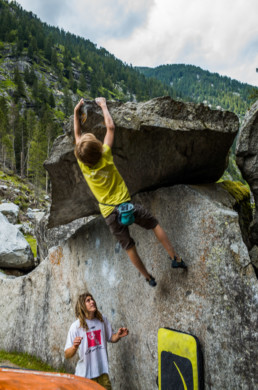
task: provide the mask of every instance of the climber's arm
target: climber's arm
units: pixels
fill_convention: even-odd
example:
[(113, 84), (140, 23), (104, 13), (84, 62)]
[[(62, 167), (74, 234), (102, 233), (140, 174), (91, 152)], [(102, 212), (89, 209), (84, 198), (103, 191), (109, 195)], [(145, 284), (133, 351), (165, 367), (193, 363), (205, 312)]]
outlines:
[(84, 101), (82, 98), (76, 106), (75, 105), (74, 112), (74, 131), (75, 143), (77, 144), (79, 141), (81, 136), (81, 132), (79, 116), (79, 111), (81, 107), (84, 103)]
[(106, 129), (106, 134), (104, 140), (104, 144), (108, 145), (111, 147), (113, 146), (115, 131), (115, 126), (112, 118), (106, 104), (106, 99), (102, 97), (100, 97), (95, 99), (96, 103), (101, 107), (103, 113)]

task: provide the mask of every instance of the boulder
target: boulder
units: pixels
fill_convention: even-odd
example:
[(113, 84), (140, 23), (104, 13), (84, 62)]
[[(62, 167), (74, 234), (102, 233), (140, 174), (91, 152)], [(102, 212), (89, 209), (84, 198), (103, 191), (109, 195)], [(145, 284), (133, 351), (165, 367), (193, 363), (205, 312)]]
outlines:
[(16, 224), (18, 219), (19, 210), (19, 206), (11, 202), (0, 203), (0, 212), (7, 217), (8, 221), (12, 224)]
[[(170, 97), (154, 98), (146, 103), (138, 103), (128, 102), (124, 104), (117, 102), (108, 102), (108, 106), (116, 126), (116, 134), (113, 149), (114, 161), (125, 180), (132, 196), (139, 192), (180, 183), (210, 183), (218, 180), (222, 175), (228, 164), (228, 153), (237, 132), (239, 124), (237, 116), (231, 112), (212, 110), (202, 104), (186, 103), (172, 100)], [(49, 228), (67, 223), (75, 219), (99, 212), (97, 203), (91, 194), (79, 168), (74, 155), (73, 117), (66, 126), (66, 133), (55, 140), (50, 157), (44, 165), (49, 173), (52, 184), (52, 202), (49, 221)], [(87, 108), (87, 119), (83, 127), (83, 131), (91, 131), (102, 141), (105, 133), (102, 111), (94, 101), (86, 101), (84, 109)]]
[(27, 234), (32, 235), (34, 234), (34, 228), (31, 223), (27, 222), (23, 222), (25, 223), (19, 224), (14, 225), (24, 234), (27, 235)]
[(34, 209), (28, 208), (26, 214), (28, 218), (34, 222), (39, 222), (42, 217), (43, 219), (43, 215), (44, 217), (45, 212), (39, 209)]
[(65, 366), (66, 370), (73, 373), (77, 359), (65, 361), (63, 350), (70, 325), (75, 320), (74, 309), (79, 294), (88, 289), (95, 297), (100, 311), (109, 318), (115, 331), (121, 326), (127, 326), (130, 332), (128, 337), (116, 344), (109, 344), (110, 377), (114, 390), (136, 390), (156, 389), (156, 378), (158, 371), (157, 332), (160, 327), (168, 327), (193, 334), (199, 338), (204, 354), (205, 388), (215, 390), (256, 389), (258, 338), (257, 326), (258, 300), (258, 282), (240, 231), (238, 214), (234, 209), (236, 200), (219, 184), (198, 186), (179, 185), (137, 195), (134, 199), (149, 209), (157, 218), (166, 231), (179, 254), (183, 257), (188, 265), (188, 271), (172, 269), (166, 253), (151, 231), (147, 231), (135, 225), (130, 228), (140, 254), (149, 271), (157, 278), (157, 287), (151, 288), (128, 259), (109, 231), (102, 217), (95, 218), (82, 227), (62, 245), (52, 248), (48, 257), (30, 274), (14, 280), (0, 280), (0, 295), (6, 297), (0, 301), (0, 335), (0, 349), (22, 351), (38, 356), (55, 367)]
[(241, 172), (243, 177), (248, 183), (250, 187), (254, 197), (255, 203), (255, 215), (253, 220), (250, 226), (251, 233), (250, 234), (250, 238), (253, 244), (258, 244), (258, 99), (246, 114), (240, 129), (236, 147), (236, 162)]
[(4, 215), (0, 213), (0, 267), (5, 268), (12, 268), (16, 269), (29, 270), (35, 267), (34, 257), (29, 244), (24, 237), (17, 227), (9, 223), (7, 219)]
[(84, 225), (95, 217), (92, 216), (78, 219), (67, 224), (52, 228), (48, 228), (48, 223), (49, 215), (47, 212), (40, 220), (36, 221), (35, 226), (35, 230), (34, 230), (37, 241), (37, 247), (39, 259), (40, 262), (44, 260), (47, 256), (50, 249), (53, 247), (61, 245), (71, 237), (80, 227)]

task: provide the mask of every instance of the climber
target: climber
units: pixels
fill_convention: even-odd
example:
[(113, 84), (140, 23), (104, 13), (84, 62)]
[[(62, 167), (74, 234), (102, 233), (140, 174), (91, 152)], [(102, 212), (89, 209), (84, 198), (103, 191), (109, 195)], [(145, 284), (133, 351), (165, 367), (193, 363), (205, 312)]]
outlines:
[(109, 377), (107, 349), (107, 342), (116, 343), (122, 338), (128, 335), (129, 331), (125, 326), (118, 329), (117, 333), (113, 332), (112, 327), (108, 320), (99, 311), (97, 307), (96, 302), (93, 297), (89, 292), (79, 295), (75, 308), (75, 314), (77, 319), (70, 327), (67, 338), (65, 348), (65, 358), (68, 359), (72, 358), (78, 350), (79, 356), (79, 360), (76, 367), (75, 375), (89, 378), (103, 386), (106, 390), (111, 390), (111, 385)]
[(158, 222), (156, 218), (140, 205), (131, 203), (131, 198), (125, 182), (119, 173), (114, 163), (111, 148), (114, 142), (115, 128), (113, 120), (108, 110), (105, 98), (101, 97), (95, 99), (97, 105), (101, 107), (103, 113), (106, 130), (103, 144), (91, 133), (81, 133), (80, 118), (80, 109), (85, 102), (82, 98), (74, 109), (75, 155), (81, 170), (88, 185), (99, 204), (100, 210), (112, 234), (117, 238), (123, 249), (125, 249), (131, 261), (134, 265), (146, 279), (150, 286), (154, 287), (157, 284), (154, 277), (148, 272), (139, 256), (133, 239), (130, 235), (128, 225), (133, 222), (146, 229), (152, 229), (156, 236), (168, 253), (172, 261), (172, 268), (187, 268), (186, 264), (176, 253), (165, 232)]

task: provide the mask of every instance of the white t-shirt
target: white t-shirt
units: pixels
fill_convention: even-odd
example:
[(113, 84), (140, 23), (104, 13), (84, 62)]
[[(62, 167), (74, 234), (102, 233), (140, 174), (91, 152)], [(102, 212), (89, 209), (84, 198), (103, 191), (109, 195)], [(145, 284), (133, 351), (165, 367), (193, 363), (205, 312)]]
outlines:
[(79, 360), (76, 367), (75, 375), (85, 377), (90, 379), (95, 378), (103, 374), (108, 372), (107, 342), (109, 342), (113, 333), (112, 327), (107, 318), (103, 316), (104, 323), (98, 320), (99, 319), (87, 320), (86, 319), (89, 330), (84, 329), (80, 327), (79, 318), (70, 327), (66, 341), (65, 350), (73, 346), (74, 337), (83, 337), (80, 345), (78, 349), (79, 356)]

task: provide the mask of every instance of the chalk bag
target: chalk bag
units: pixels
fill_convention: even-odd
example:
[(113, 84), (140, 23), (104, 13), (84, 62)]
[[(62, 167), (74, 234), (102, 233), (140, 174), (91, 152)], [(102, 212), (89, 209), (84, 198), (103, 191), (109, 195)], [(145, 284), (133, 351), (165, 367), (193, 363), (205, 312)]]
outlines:
[(117, 210), (119, 215), (118, 216), (118, 220), (121, 225), (125, 225), (128, 226), (134, 223), (135, 219), (134, 214), (135, 208), (133, 204), (128, 202), (127, 203), (123, 203), (116, 207)]

